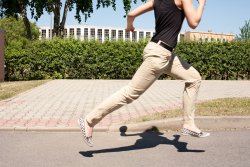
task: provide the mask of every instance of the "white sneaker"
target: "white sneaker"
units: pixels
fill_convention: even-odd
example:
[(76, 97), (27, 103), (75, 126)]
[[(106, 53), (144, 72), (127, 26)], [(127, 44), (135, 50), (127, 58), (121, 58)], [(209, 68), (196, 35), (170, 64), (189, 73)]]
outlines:
[(210, 136), (210, 133), (206, 132), (202, 132), (198, 133), (190, 130), (186, 128), (184, 128), (180, 131), (182, 131), (182, 135), (189, 135), (195, 137), (204, 138)]
[(93, 141), (92, 136), (88, 137), (86, 136), (85, 127), (85, 122), (83, 118), (79, 118), (78, 120), (78, 124), (82, 133), (82, 134), (84, 141), (88, 146), (93, 147), (93, 143), (94, 145)]

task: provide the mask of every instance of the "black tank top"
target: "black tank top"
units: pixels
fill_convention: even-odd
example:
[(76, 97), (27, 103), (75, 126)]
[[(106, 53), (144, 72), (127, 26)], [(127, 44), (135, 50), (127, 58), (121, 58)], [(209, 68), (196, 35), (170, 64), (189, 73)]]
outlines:
[(178, 38), (178, 33), (179, 35), (182, 25), (183, 21), (185, 17), (184, 11), (179, 9), (176, 5), (174, 0), (154, 0), (154, 8), (155, 20), (156, 24), (155, 28), (156, 34), (151, 38), (156, 41), (156, 40), (160, 40), (164, 42), (169, 45), (169, 46), (174, 48), (176, 46)]

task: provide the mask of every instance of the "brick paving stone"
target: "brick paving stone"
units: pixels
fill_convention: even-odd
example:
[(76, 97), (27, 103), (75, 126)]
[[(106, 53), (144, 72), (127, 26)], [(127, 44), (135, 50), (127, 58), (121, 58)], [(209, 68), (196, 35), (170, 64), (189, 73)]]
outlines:
[[(0, 127), (38, 128), (55, 127), (77, 127), (77, 118), (86, 116), (91, 110), (109, 96), (130, 82), (127, 80), (54, 80), (45, 84), (6, 100), (0, 101)], [(125, 106), (105, 117), (98, 125), (98, 127), (106, 127), (112, 124), (127, 121), (128, 119), (140, 117), (152, 113), (165, 111), (169, 109), (180, 108), (182, 105), (182, 94), (184, 87), (184, 82), (177, 80), (158, 80), (138, 99), (132, 103)], [(197, 101), (200, 102), (219, 98), (238, 97), (250, 97), (250, 81), (202, 81), (202, 83)]]

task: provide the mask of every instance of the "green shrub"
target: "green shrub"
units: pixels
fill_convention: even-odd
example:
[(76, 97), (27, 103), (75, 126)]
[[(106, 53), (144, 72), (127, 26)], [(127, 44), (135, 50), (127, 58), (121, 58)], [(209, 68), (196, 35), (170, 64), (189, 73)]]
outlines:
[(182, 43), (182, 42), (177, 45), (176, 51), (182, 57), (190, 63), (200, 72), (203, 79), (217, 79), (221, 80), (250, 79), (250, 42), (231, 42), (233, 43), (225, 42), (188, 42)]
[[(70, 39), (54, 39), (52, 40), (30, 41), (11, 41), (5, 49), (6, 69), (6, 80), (26, 80), (49, 79), (131, 79), (135, 72), (142, 62), (142, 53), (147, 41), (134, 42), (112, 41), (101, 43), (97, 41), (81, 41)], [(204, 79), (249, 79), (250, 55), (250, 42), (220, 43), (202, 43), (192, 42), (186, 43), (182, 42), (177, 45), (176, 52), (191, 64), (199, 71)]]
[(145, 42), (134, 43), (130, 42), (109, 42), (101, 43), (97, 41), (89, 41), (67, 40), (56, 39), (49, 41), (37, 41), (24, 44), (20, 42), (10, 44), (5, 50), (5, 56), (7, 68), (6, 71), (6, 80), (25, 80), (58, 78), (77, 79), (127, 79), (131, 78), (142, 61), (142, 52)]

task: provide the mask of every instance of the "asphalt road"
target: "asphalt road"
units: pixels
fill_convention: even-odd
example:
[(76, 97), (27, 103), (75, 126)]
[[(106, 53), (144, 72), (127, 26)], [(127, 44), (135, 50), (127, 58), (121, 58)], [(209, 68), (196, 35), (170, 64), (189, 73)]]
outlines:
[(179, 132), (164, 132), (164, 134), (159, 132), (151, 132), (135, 133), (131, 132), (125, 133), (110, 133), (98, 132), (94, 134), (95, 146), (91, 148), (85, 145), (81, 138), (81, 134), (76, 132), (0, 132), (0, 167), (78, 167), (82, 166), (97, 167), (138, 167), (142, 166), (155, 167), (171, 166), (180, 167), (244, 167), (250, 167), (250, 130), (238, 130), (236, 131), (223, 131), (211, 132), (211, 136), (203, 139), (180, 135)]

